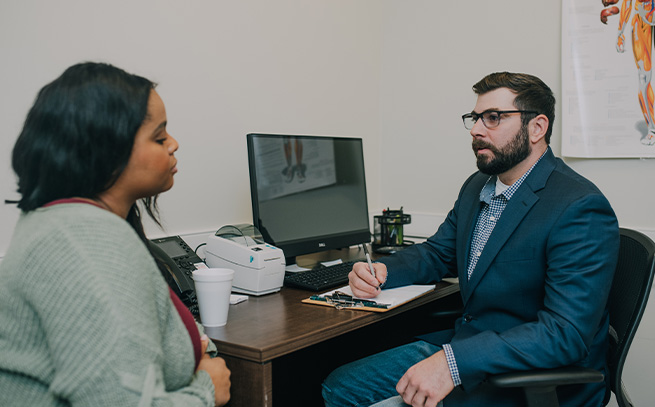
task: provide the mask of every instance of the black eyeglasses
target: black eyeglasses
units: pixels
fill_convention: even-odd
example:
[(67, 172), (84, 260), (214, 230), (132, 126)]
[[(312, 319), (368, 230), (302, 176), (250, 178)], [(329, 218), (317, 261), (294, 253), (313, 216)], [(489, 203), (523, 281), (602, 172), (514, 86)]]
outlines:
[(474, 112), (469, 113), (462, 115), (463, 123), (466, 129), (471, 130), (477, 121), (478, 119), (482, 119), (483, 124), (489, 129), (495, 128), (499, 126), (503, 114), (521, 113), (532, 114), (539, 114), (535, 111), (517, 110), (509, 110), (503, 111), (489, 110), (479, 114)]

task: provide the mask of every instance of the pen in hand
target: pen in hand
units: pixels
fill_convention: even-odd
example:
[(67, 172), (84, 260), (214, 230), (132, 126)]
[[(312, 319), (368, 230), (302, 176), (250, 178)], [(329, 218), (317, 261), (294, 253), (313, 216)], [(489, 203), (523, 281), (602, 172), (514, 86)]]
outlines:
[(366, 246), (366, 244), (362, 244), (362, 246), (364, 250), (367, 262), (372, 275), (376, 278), (375, 270), (372, 264), (370, 256)]

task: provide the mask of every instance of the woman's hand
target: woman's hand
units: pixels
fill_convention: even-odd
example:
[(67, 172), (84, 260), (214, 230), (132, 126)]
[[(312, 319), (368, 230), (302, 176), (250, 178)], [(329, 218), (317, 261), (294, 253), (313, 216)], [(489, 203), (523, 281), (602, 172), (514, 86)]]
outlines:
[(230, 385), (231, 387), (230, 376), (231, 372), (227, 367), (224, 359), (218, 357), (212, 358), (205, 352), (209, 343), (209, 338), (205, 335), (201, 336), (202, 352), (202, 356), (198, 366), (198, 370), (205, 370), (210, 376), (214, 385), (215, 391), (215, 405), (220, 407), (225, 405), (230, 399)]

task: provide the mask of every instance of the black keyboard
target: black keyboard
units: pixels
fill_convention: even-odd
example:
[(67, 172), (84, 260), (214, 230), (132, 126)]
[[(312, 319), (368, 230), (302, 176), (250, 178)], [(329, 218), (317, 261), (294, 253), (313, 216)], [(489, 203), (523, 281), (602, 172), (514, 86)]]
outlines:
[(310, 270), (292, 273), (288, 272), (285, 274), (284, 281), (285, 286), (300, 288), (313, 291), (326, 291), (332, 288), (347, 285), (349, 281), (347, 276), (351, 270), (353, 265), (356, 261), (351, 261), (329, 266), (319, 266)]

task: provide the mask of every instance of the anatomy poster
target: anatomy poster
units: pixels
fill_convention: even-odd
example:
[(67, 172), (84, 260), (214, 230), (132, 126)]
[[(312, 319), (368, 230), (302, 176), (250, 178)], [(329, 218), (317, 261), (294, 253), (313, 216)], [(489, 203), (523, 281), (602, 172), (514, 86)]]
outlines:
[(562, 39), (562, 155), (572, 157), (655, 157), (655, 124), (653, 108), (652, 69), (651, 59), (653, 47), (654, 15), (655, 0), (563, 0)]

